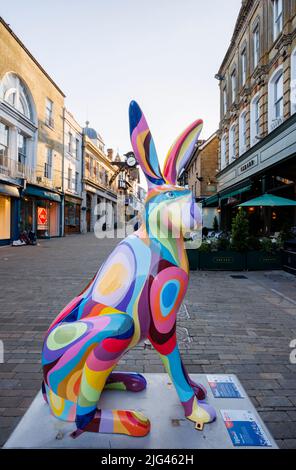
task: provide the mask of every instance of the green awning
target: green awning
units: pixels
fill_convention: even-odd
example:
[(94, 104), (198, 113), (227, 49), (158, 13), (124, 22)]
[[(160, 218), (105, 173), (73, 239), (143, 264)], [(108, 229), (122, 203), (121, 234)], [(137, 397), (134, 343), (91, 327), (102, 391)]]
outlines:
[(214, 207), (215, 203), (217, 206), (218, 204), (219, 199), (217, 193), (216, 195), (208, 197), (208, 198), (203, 201), (203, 205), (206, 207), (212, 206), (213, 205)]
[(49, 191), (43, 189), (38, 187), (28, 185), (23, 193), (25, 195), (32, 196), (57, 202), (61, 202), (61, 198), (59, 194)]
[(228, 199), (228, 198), (236, 196), (236, 195), (244, 193), (251, 190), (252, 189), (252, 185), (250, 183), (249, 185), (241, 187), (242, 188), (235, 189), (229, 192), (223, 193), (221, 193), (221, 197), (220, 195), (221, 200)]
[(265, 194), (263, 195), (245, 202), (239, 205), (239, 207), (256, 207), (265, 206), (269, 207), (282, 206), (296, 206), (296, 201), (289, 199), (280, 197), (270, 194)]
[(7, 184), (2, 184), (1, 182), (0, 187), (0, 194), (6, 195), (12, 197), (19, 198), (20, 196), (18, 188), (16, 186), (12, 186)]

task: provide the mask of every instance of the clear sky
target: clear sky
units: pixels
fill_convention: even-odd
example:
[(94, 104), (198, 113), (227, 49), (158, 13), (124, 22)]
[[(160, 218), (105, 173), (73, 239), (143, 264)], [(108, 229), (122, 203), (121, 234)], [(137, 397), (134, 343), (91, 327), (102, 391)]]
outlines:
[(130, 149), (128, 118), (128, 107), (130, 99), (136, 99), (142, 108), (152, 131), (160, 159), (164, 160), (165, 154), (172, 142), (183, 129), (195, 119), (201, 118), (205, 121), (202, 138), (206, 138), (218, 128), (219, 116), (219, 102), (218, 83), (214, 78), (228, 47), (242, 0), (41, 0), (14, 0), (1, 3), (1, 15), (36, 58), (66, 94), (66, 106), (82, 126), (88, 118), (91, 126), (99, 131), (107, 146), (124, 153)]

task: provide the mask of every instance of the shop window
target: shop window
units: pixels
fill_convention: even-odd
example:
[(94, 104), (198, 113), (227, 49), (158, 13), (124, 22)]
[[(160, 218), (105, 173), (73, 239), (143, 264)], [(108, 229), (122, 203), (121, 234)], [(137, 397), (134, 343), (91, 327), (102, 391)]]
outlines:
[(223, 170), (225, 168), (226, 164), (226, 136), (222, 136), (224, 137), (221, 140), (221, 170)]
[(296, 113), (296, 48), (295, 48), (292, 53), (291, 56), (291, 114), (292, 114)]
[(6, 168), (8, 167), (8, 158), (9, 138), (9, 127), (3, 123), (1, 121), (0, 123), (0, 167), (1, 171), (3, 171), (3, 167)]
[(11, 229), (11, 198), (7, 197), (0, 196), (0, 240), (5, 240), (10, 239)]
[(241, 155), (246, 152), (247, 148), (247, 137), (246, 132), (247, 128), (246, 124), (247, 112), (245, 111), (243, 111), (240, 116), (239, 123), (239, 155)]
[(251, 104), (251, 117), (250, 115), (251, 121), (250, 129), (251, 135), (251, 145), (255, 145), (258, 141), (258, 137), (260, 136), (260, 117), (259, 94), (258, 94), (252, 99)]
[(283, 25), (283, 1), (281, 0), (273, 0), (273, 37), (274, 41), (275, 41), (282, 31)]
[(236, 126), (237, 125), (233, 124), (230, 129), (229, 132), (229, 158), (230, 162), (236, 159), (236, 141), (235, 137), (236, 131)]
[(269, 82), (268, 89), (268, 111), (269, 131), (271, 131), (280, 125), (283, 121), (283, 69), (281, 65), (274, 73), (271, 78)]
[(28, 89), (19, 76), (13, 73), (7, 73), (2, 80), (0, 90), (1, 90), (0, 95), (3, 101), (7, 103), (17, 111), (26, 117), (30, 120), (34, 122), (36, 121), (35, 113), (35, 109), (32, 97)]

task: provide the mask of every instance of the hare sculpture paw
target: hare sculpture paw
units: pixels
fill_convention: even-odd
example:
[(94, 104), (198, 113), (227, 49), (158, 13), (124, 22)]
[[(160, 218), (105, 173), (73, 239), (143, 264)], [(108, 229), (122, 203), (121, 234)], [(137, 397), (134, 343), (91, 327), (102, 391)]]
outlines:
[(204, 425), (212, 422), (216, 420), (216, 413), (215, 409), (211, 406), (207, 404), (203, 403), (198, 403), (197, 400), (194, 400), (194, 404), (192, 412), (190, 415), (186, 416), (187, 419), (196, 423), (195, 429), (199, 430), (203, 430)]

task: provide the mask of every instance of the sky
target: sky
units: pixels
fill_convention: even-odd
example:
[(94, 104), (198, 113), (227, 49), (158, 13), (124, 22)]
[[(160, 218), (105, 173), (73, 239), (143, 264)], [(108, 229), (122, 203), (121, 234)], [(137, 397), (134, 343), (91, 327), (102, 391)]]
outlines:
[(44, 0), (14, 0), (9, 2), (2, 0), (0, 4), (0, 14), (66, 95), (66, 107), (83, 127), (86, 120), (102, 135), (107, 148), (111, 147), (123, 154), (131, 149), (129, 137), (128, 110), (129, 103), (133, 98), (139, 103), (146, 117), (155, 141), (160, 161), (164, 160), (167, 150), (178, 135), (196, 118), (204, 119), (204, 128), (200, 138), (207, 139), (219, 126), (219, 94), (218, 81), (214, 79), (229, 45), (235, 23), (241, 4), (241, 0)]

